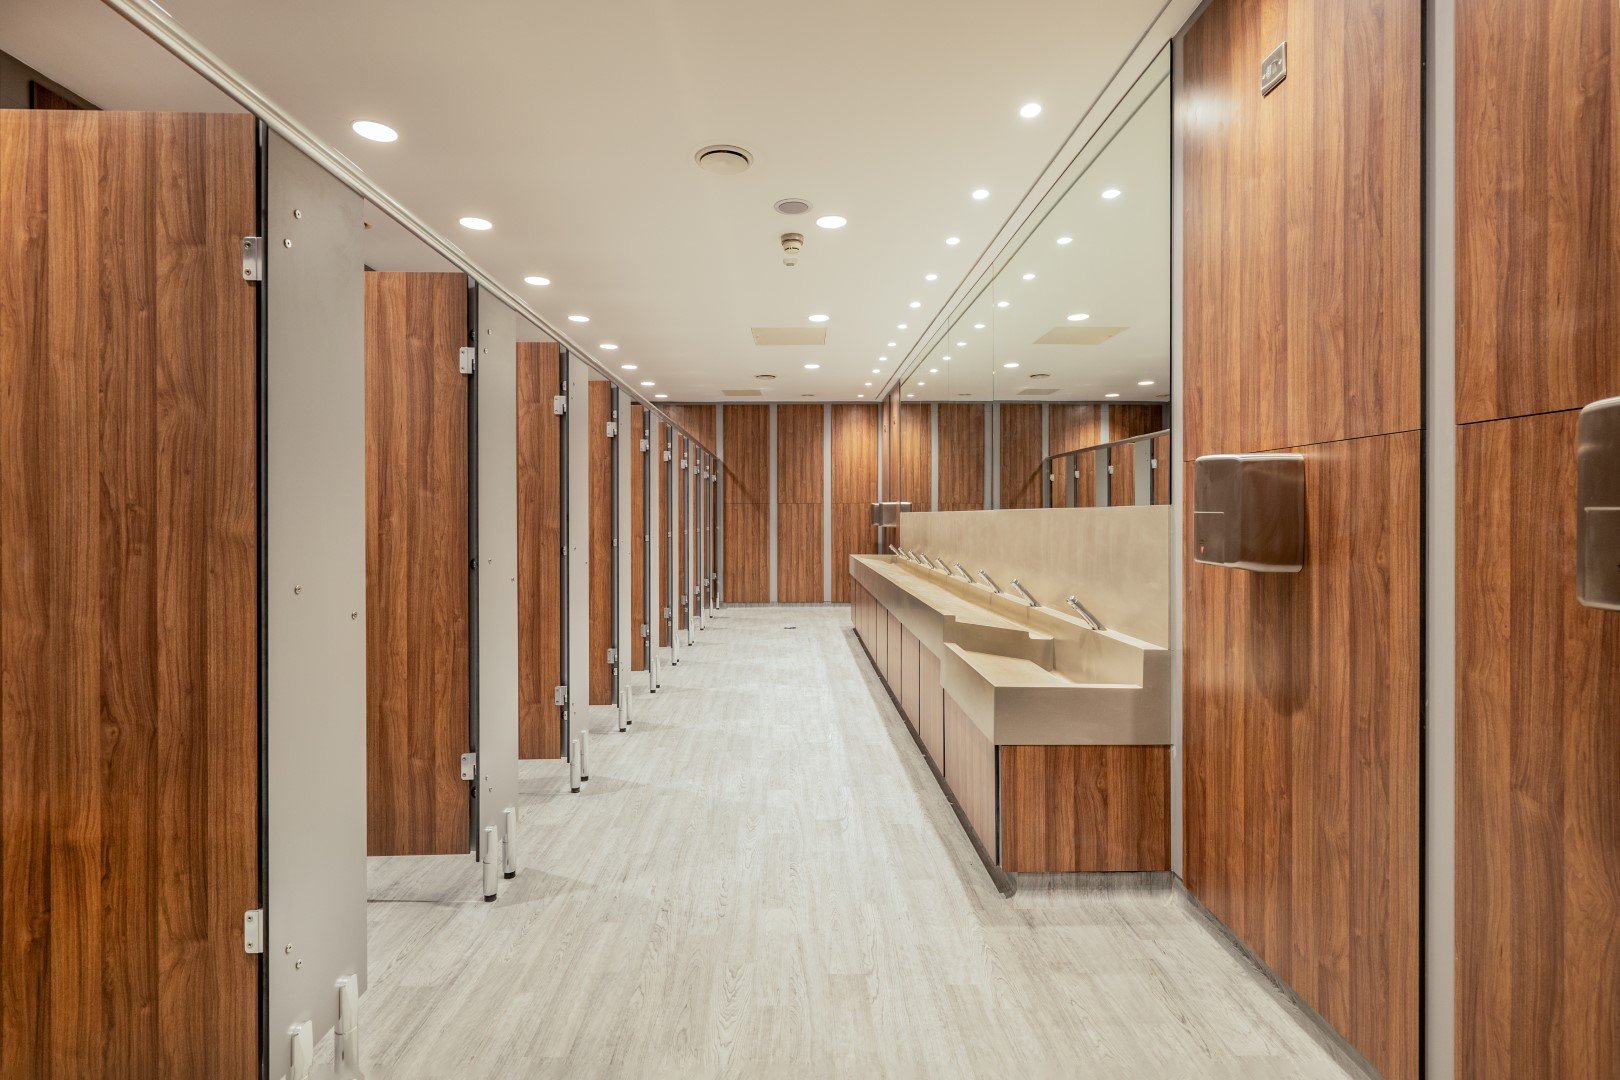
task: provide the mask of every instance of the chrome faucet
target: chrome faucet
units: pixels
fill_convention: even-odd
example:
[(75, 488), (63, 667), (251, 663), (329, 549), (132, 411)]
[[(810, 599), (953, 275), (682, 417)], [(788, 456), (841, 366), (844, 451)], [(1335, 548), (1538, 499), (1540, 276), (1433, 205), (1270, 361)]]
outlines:
[(933, 557), (934, 562), (937, 563), (936, 569), (948, 576), (951, 576), (951, 572), (943, 559), (937, 557)]
[(1083, 622), (1091, 629), (1095, 631), (1102, 631), (1106, 629), (1101, 623), (1074, 595), (1070, 595), (1065, 601), (1078, 612)]
[(902, 556), (900, 551), (894, 544), (888, 545), (888, 550), (897, 557)]
[(1004, 591), (996, 583), (986, 572), (985, 570), (981, 569), (979, 575), (995, 593), (1000, 594)]
[(962, 576), (971, 583), (972, 577), (959, 562), (953, 564), (956, 569), (961, 572)]
[(1017, 578), (1011, 579), (1011, 585), (1021, 593), (1031, 607), (1039, 607), (1040, 605), (1033, 597)]

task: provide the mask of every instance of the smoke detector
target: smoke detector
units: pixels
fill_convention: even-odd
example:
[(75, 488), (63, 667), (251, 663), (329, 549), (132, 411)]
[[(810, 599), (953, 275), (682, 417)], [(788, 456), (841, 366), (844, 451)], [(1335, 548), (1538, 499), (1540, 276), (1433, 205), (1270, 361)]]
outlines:
[(695, 163), (703, 170), (720, 175), (737, 175), (747, 170), (752, 164), (752, 155), (743, 148), (728, 144), (714, 144), (698, 150), (694, 156)]
[(803, 198), (789, 197), (778, 201), (773, 205), (777, 212), (786, 215), (799, 215), (808, 212), (811, 208), (811, 203)]
[(804, 242), (803, 234), (795, 232), (781, 234), (780, 241), (784, 255), (783, 262), (785, 266), (792, 267), (796, 265)]

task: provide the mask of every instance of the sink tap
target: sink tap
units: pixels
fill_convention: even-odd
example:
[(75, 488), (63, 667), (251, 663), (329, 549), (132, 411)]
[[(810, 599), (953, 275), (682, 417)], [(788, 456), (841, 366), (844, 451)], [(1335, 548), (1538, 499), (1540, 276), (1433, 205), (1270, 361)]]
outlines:
[(900, 551), (894, 544), (888, 545), (888, 550), (897, 557), (902, 556)]
[(1021, 593), (1031, 607), (1039, 607), (1040, 605), (1033, 597), (1017, 578), (1011, 579), (1011, 585)]
[(942, 558), (933, 557), (934, 562), (938, 565), (934, 567), (948, 576), (952, 576), (948, 567)]
[(985, 570), (981, 569), (978, 574), (995, 593), (1000, 594), (1004, 591), (996, 583), (986, 572)]
[(1095, 631), (1104, 631), (1105, 627), (1075, 596), (1071, 595), (1065, 601), (1078, 612), (1083, 622), (1091, 629)]
[(956, 570), (960, 571), (963, 577), (971, 583), (972, 577), (959, 562), (953, 564)]

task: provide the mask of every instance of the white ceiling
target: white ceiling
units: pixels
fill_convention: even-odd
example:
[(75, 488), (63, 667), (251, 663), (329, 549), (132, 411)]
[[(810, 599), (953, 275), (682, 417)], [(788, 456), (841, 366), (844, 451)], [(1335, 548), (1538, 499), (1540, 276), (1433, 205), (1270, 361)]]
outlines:
[[(604, 363), (634, 363), (675, 400), (717, 398), (727, 389), (756, 387), (755, 372), (776, 373), (768, 397), (852, 399), (880, 365), (883, 384), (1163, 9), (1159, 0), (1008, 0), (995, 6), (956, 0), (833, 1), (792, 7), (763, 0), (612, 0), (577, 4), (353, 0), (163, 0), (175, 20), (264, 93), (554, 322), (568, 326)], [(107, 108), (229, 108), (229, 104), (95, 0), (0, 0), (2, 48)], [(755, 347), (751, 327), (804, 325), (814, 312), (828, 313), (826, 346)], [(699, 171), (691, 155), (707, 143), (739, 143), (756, 156), (748, 173), (728, 178)], [(399, 143), (371, 144), (348, 129), (360, 117), (397, 127)], [(807, 234), (800, 265), (784, 268), (777, 236), (791, 229)], [(788, 219), (771, 206), (786, 195), (811, 200), (812, 214)], [(844, 214), (850, 225), (834, 233), (813, 226), (817, 213)], [(494, 230), (474, 234), (455, 223), (468, 213), (493, 220)], [(1033, 99), (1044, 106), (1035, 120), (1020, 119), (1018, 106)], [(522, 284), (527, 273), (553, 279), (544, 290)], [(589, 314), (586, 327), (564, 322), (570, 313)], [(968, 196), (978, 186), (993, 193), (980, 203)]]

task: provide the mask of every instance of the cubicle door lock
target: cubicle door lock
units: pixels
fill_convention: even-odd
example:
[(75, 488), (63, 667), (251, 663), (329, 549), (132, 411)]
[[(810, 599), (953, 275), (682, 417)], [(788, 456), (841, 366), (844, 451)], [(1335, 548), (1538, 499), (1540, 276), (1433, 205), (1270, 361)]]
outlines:
[(1581, 411), (1578, 428), (1577, 477), (1577, 595), (1580, 603), (1591, 608), (1620, 611), (1620, 396), (1594, 402)]

